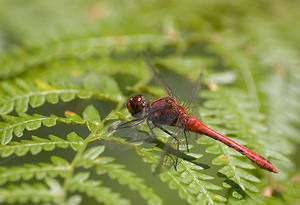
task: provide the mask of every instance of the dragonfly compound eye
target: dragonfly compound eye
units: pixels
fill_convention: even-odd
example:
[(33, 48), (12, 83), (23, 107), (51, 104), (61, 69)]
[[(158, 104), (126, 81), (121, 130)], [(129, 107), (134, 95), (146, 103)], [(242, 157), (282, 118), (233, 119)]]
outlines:
[(129, 112), (133, 115), (132, 102), (133, 98), (131, 97), (129, 98), (128, 99), (128, 100), (126, 104), (126, 106)]
[(141, 95), (136, 95), (135, 97), (131, 98), (129, 98), (126, 107), (127, 105), (127, 108), (131, 114), (131, 115), (135, 115), (141, 113), (143, 113), (145, 106), (145, 100), (143, 96)]

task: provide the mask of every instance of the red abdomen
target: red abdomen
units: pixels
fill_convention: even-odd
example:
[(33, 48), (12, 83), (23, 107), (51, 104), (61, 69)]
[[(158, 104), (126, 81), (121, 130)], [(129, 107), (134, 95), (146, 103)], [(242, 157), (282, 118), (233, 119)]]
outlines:
[(259, 166), (261, 168), (275, 173), (279, 173), (276, 169), (268, 160), (256, 153), (228, 138), (213, 130), (209, 128), (201, 122), (201, 121), (194, 117), (189, 117), (188, 122), (187, 120), (187, 125), (186, 129), (192, 132), (193, 132), (206, 135), (227, 145), (228, 146), (233, 148), (239, 152), (244, 155)]

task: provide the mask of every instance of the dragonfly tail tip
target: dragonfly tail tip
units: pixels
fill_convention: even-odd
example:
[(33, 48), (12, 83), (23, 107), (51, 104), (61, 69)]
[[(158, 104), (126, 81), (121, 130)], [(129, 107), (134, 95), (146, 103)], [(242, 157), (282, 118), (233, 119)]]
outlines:
[(271, 170), (272, 172), (277, 173), (278, 173), (277, 169), (274, 167), (272, 167)]

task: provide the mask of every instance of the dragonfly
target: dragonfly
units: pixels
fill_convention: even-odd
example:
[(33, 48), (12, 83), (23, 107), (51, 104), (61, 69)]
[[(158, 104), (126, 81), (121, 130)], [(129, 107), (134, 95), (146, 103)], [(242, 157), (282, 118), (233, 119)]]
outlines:
[[(234, 149), (249, 159), (261, 168), (274, 173), (278, 173), (277, 169), (265, 158), (251, 150), (226, 137), (202, 123), (199, 119), (189, 114), (185, 108), (185, 104), (181, 104), (176, 96), (159, 75), (147, 56), (143, 54), (145, 61), (157, 80), (161, 83), (168, 95), (168, 96), (155, 100), (152, 102), (146, 101), (143, 95), (139, 94), (128, 98), (126, 105), (128, 110), (134, 119), (119, 125), (117, 129), (123, 128), (134, 127), (146, 121), (152, 135), (148, 140), (155, 140), (156, 136), (153, 130), (154, 128), (158, 128), (177, 141), (177, 150), (179, 150), (179, 137), (165, 128), (164, 125), (175, 127), (184, 131), (183, 134), (187, 131), (199, 134), (205, 135), (219, 141), (228, 146)], [(201, 76), (197, 79), (195, 84), (199, 84)], [(186, 135), (184, 134), (186, 142), (188, 144)], [(177, 156), (175, 168), (177, 164), (178, 156)], [(196, 94), (192, 92), (192, 96)], [(190, 97), (187, 101), (191, 101)], [(194, 88), (193, 91), (198, 90)], [(188, 145), (187, 150), (188, 152)]]

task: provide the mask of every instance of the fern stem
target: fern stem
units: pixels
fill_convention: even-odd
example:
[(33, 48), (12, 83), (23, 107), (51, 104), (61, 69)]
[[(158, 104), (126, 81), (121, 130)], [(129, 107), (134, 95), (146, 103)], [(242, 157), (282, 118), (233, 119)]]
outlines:
[(76, 165), (78, 161), (82, 156), (83, 153), (85, 149), (88, 144), (86, 140), (85, 140), (83, 144), (80, 148), (76, 155), (72, 161), (70, 165), (70, 171), (68, 175), (65, 179), (62, 189), (63, 193), (62, 192), (61, 198), (59, 204), (64, 205), (66, 204), (67, 196), (67, 190), (71, 180), (73, 176), (74, 171), (76, 167)]
[(243, 191), (246, 191), (245, 187), (242, 184), (242, 183), (241, 179), (239, 175), (235, 174), (236, 172), (236, 166), (231, 162), (233, 162), (232, 157), (229, 152), (228, 150), (231, 149), (226, 146), (222, 144), (220, 143), (222, 142), (217, 142), (221, 145), (219, 145), (221, 148), (223, 152), (228, 160), (228, 163), (230, 167), (231, 167), (233, 171), (232, 173), (234, 173), (234, 177), (237, 181), (238, 185), (242, 188)]
[[(82, 157), (83, 153), (85, 150), (88, 144), (91, 142), (90, 139), (95, 139), (95, 137), (100, 129), (104, 126), (103, 121), (102, 121), (98, 123), (96, 127), (85, 139), (82, 145), (76, 154), (70, 165), (70, 171), (68, 175), (65, 179), (62, 189), (63, 192), (60, 199), (59, 204), (63, 205), (66, 204), (67, 198), (67, 193), (68, 187), (73, 177), (73, 174), (75, 170), (76, 166), (78, 162)], [(124, 102), (121, 100), (117, 105), (117, 109), (120, 109), (123, 105)]]
[[(196, 176), (195, 178), (195, 176), (189, 168), (189, 166), (185, 166), (187, 171), (190, 175), (191, 176), (193, 177), (193, 180), (197, 182), (197, 183), (200, 187), (201, 191), (206, 197), (209, 201), (209, 204), (214, 204), (214, 202), (212, 198), (210, 196), (207, 190), (202, 184)], [(182, 162), (186, 163), (185, 161)]]
[(241, 65), (240, 68), (242, 74), (245, 82), (246, 82), (246, 86), (248, 91), (250, 94), (251, 98), (255, 101), (258, 106), (257, 105), (257, 109), (259, 108), (260, 104), (258, 97), (257, 90), (253, 77), (253, 76), (248, 66), (246, 65)]
[(43, 117), (31, 119), (22, 121), (23, 122), (17, 122), (19, 123), (12, 124), (6, 127), (1, 128), (3, 129), (0, 128), (0, 132), (3, 132), (7, 130), (14, 129), (16, 127), (20, 127), (22, 125), (27, 124), (33, 122), (39, 121), (42, 122), (44, 120), (50, 119), (55, 120), (55, 121), (61, 119), (65, 119), (63, 118), (57, 117), (53, 117), (49, 116), (51, 117)]
[(72, 179), (73, 175), (74, 172), (78, 161), (82, 158), (82, 155), (86, 148), (89, 143), (89, 140), (88, 140), (90, 136), (95, 136), (95, 135), (98, 131), (103, 125), (104, 124), (99, 124), (88, 137), (86, 137), (82, 145), (76, 154), (70, 165), (70, 171), (67, 177), (66, 177), (62, 188), (63, 192), (61, 196), (62, 196), (60, 200), (59, 204), (63, 205), (66, 204), (67, 196), (67, 190), (70, 183)]
[(35, 146), (52, 145), (56, 145), (65, 144), (69, 145), (74, 144), (79, 145), (83, 143), (79, 142), (71, 142), (66, 141), (62, 142), (44, 142), (30, 143), (26, 144), (10, 145), (9, 147), (5, 146), (0, 146), (0, 152), (10, 149), (12, 148), (10, 147), (16, 148), (14, 149), (19, 148), (30, 147)]

